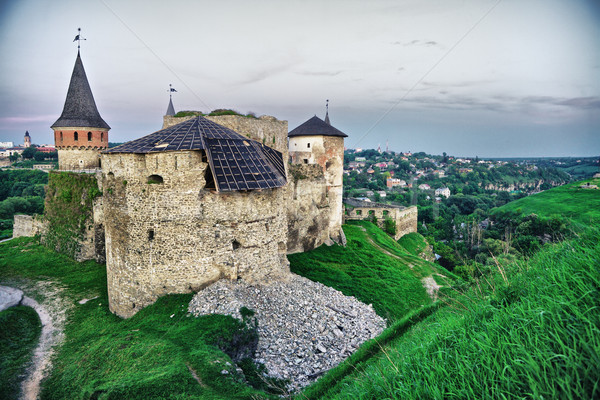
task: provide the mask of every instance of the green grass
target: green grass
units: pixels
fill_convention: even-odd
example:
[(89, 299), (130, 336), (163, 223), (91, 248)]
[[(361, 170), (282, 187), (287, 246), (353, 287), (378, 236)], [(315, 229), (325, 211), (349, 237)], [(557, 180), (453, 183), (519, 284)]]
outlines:
[(20, 391), (20, 378), (24, 373), (38, 340), (41, 330), (41, 322), (36, 312), (32, 308), (23, 306), (17, 306), (0, 312), (0, 398), (5, 399), (17, 399)]
[(521, 398), (570, 399), (599, 398), (600, 392), (600, 231), (590, 230), (577, 239), (546, 248), (526, 263), (522, 262), (507, 266), (503, 273), (510, 278), (506, 282), (499, 272), (480, 283), (487, 287), (483, 292), (476, 288), (426, 319), (395, 339), (364, 366), (334, 384), (318, 397), (341, 399), (440, 399), (444, 398), (467, 399), (517, 399)]
[(432, 303), (420, 279), (433, 275), (436, 280), (448, 285), (452, 281), (436, 274), (443, 274), (447, 276), (447, 272), (434, 264), (407, 253), (399, 244), (370, 222), (364, 221), (354, 221), (343, 227), (347, 240), (347, 246), (322, 246), (310, 252), (289, 255), (290, 267), (293, 272), (341, 291), (346, 295), (353, 296), (365, 303), (372, 304), (378, 314), (392, 322), (402, 318), (412, 311), (428, 305)]
[(403, 236), (398, 240), (398, 244), (406, 250), (409, 254), (418, 255), (422, 253), (427, 249), (429, 245), (423, 236), (416, 232), (412, 232)]
[[(268, 395), (247, 385), (241, 375), (236, 372), (232, 357), (242, 357), (256, 338), (255, 333), (243, 323), (230, 317), (213, 315), (197, 318), (187, 316), (187, 306), (193, 295), (173, 295), (164, 297), (126, 321), (108, 311), (105, 266), (93, 262), (77, 263), (38, 244), (34, 239), (21, 238), (0, 244), (0, 275), (3, 281), (42, 280), (51, 281), (62, 288), (62, 295), (72, 306), (68, 311), (68, 320), (65, 330), (65, 341), (54, 357), (52, 374), (43, 384), (42, 399), (122, 399), (161, 399), (165, 398), (228, 399), (264, 398)], [(246, 373), (257, 374), (252, 364), (245, 363)], [(84, 304), (78, 304), (79, 299), (99, 296)], [(197, 381), (191, 371), (198, 375)]]
[(583, 189), (579, 187), (582, 183), (589, 182), (600, 186), (600, 179), (592, 179), (584, 181), (573, 183), (558, 187), (533, 195), (511, 202), (501, 207), (500, 210), (514, 211), (518, 211), (524, 214), (528, 214), (535, 213), (541, 216), (550, 217), (554, 215), (559, 215), (570, 219), (580, 226), (592, 226), (600, 222), (600, 190)]

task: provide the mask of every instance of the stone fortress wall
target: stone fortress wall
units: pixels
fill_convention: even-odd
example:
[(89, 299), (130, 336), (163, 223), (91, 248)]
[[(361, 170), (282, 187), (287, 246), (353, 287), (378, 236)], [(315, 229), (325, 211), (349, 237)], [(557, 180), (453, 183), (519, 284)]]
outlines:
[(44, 227), (42, 219), (40, 216), (22, 215), (14, 215), (13, 230), (13, 238), (22, 237), (29, 237), (42, 234), (44, 231)]
[(331, 208), (327, 196), (327, 187), (324, 175), (320, 166), (316, 164), (290, 164), (288, 171), (288, 200), (287, 204), (288, 234), (287, 252), (290, 254), (312, 250), (324, 243), (330, 244), (329, 228), (331, 217)]
[(377, 225), (383, 229), (386, 217), (392, 219), (396, 224), (396, 231), (394, 237), (394, 241), (409, 233), (417, 231), (417, 206), (412, 206), (408, 207), (392, 206), (378, 203), (347, 200), (347, 202), (344, 206), (344, 222), (348, 220), (367, 220), (373, 217), (377, 218)]
[(220, 193), (205, 189), (205, 174), (208, 170), (208, 165), (203, 158), (203, 151), (184, 151), (141, 154), (103, 154), (103, 193), (108, 287), (111, 311), (126, 318), (165, 294), (197, 291), (220, 279), (243, 279), (249, 282), (283, 278), (290, 269), (286, 258), (287, 238), (286, 199), (286, 190), (282, 188), (259, 191)]
[[(312, 163), (286, 164), (288, 184), (282, 188), (256, 191), (219, 193), (205, 188), (208, 165), (203, 151), (181, 151), (140, 154), (105, 153), (97, 163), (102, 169), (96, 176), (102, 195), (93, 204), (93, 217), (82, 240), (79, 260), (94, 259), (100, 262), (106, 261), (110, 310), (123, 317), (129, 317), (164, 294), (197, 291), (220, 279), (241, 280), (252, 282), (285, 279), (290, 270), (286, 254), (308, 251), (337, 239), (343, 243), (342, 220), (342, 195), (343, 137), (321, 137), (312, 148)], [(287, 122), (270, 117), (250, 118), (239, 116), (218, 116), (209, 119), (282, 152), (288, 160)], [(98, 157), (98, 150), (70, 148), (58, 153), (66, 169), (87, 169), (80, 167), (83, 156)], [(416, 207), (401, 211), (392, 211), (398, 227), (396, 237), (416, 229)], [(16, 232), (38, 232), (44, 230), (40, 222), (36, 228), (23, 218), (16, 225)], [(190, 118), (165, 117), (166, 127)]]

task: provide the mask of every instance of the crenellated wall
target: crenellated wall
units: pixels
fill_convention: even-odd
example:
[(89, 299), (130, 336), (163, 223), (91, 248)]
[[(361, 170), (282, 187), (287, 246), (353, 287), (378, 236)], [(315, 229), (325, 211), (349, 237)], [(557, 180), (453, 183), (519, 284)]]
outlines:
[(197, 291), (219, 279), (243, 279), (250, 282), (285, 278), (290, 268), (285, 256), (287, 247), (286, 189), (282, 188), (258, 191), (219, 193), (205, 189), (205, 175), (208, 165), (203, 159), (203, 151), (183, 151), (142, 154), (103, 154), (103, 193), (107, 272), (110, 309), (122, 317), (129, 317), (161, 296), (170, 293), (181, 293)]

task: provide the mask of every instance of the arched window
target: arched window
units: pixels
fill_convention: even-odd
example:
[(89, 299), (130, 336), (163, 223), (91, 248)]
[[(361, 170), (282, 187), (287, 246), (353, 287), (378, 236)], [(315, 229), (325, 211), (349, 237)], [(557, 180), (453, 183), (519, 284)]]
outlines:
[(78, 141), (78, 132), (74, 132), (74, 141)]
[(163, 178), (159, 175), (150, 175), (148, 178), (147, 183), (150, 184), (162, 184), (163, 182)]
[(89, 132), (87, 133), (88, 141), (92, 141), (92, 132)]

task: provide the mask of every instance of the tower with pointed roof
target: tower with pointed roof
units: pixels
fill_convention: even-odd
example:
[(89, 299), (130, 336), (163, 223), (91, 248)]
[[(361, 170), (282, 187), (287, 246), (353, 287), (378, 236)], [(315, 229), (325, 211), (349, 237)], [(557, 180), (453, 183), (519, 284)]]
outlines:
[(100, 152), (108, 148), (108, 132), (111, 128), (102, 118), (98, 110), (84, 69), (79, 50), (77, 55), (62, 113), (58, 119), (51, 127), (54, 131), (55, 146), (58, 152), (59, 164), (59, 170), (80, 170), (95, 169), (100, 167)]
[(343, 235), (341, 230), (342, 218), (343, 174), (344, 140), (347, 135), (331, 125), (328, 113), (328, 104), (325, 119), (319, 119), (316, 115), (289, 132), (288, 139), (290, 160), (292, 164), (317, 164), (322, 168), (327, 187), (327, 197), (330, 209), (329, 236), (336, 241)]
[(28, 131), (26, 131), (24, 137), (24, 147), (27, 148), (31, 146), (31, 138)]

